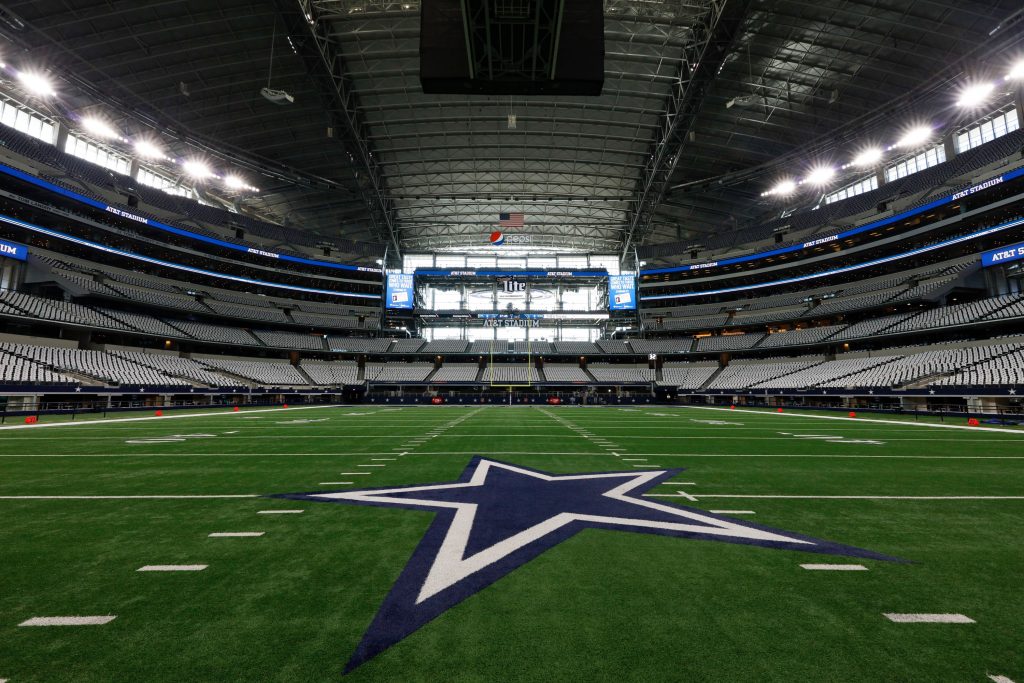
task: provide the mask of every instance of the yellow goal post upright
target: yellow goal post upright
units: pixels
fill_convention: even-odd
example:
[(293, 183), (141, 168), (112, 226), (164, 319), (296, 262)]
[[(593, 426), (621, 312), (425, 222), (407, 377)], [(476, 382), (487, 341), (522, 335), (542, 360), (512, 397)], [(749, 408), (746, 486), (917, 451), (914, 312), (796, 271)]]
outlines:
[(494, 379), (494, 340), (490, 341), (490, 360), (487, 370), (487, 375), (489, 386), (497, 388), (507, 388), (509, 395), (509, 399), (511, 404), (511, 398), (512, 390), (516, 388), (528, 388), (533, 386), (531, 368), (532, 370), (532, 344), (530, 340), (527, 340), (527, 356), (526, 360), (527, 376), (527, 384), (496, 383)]

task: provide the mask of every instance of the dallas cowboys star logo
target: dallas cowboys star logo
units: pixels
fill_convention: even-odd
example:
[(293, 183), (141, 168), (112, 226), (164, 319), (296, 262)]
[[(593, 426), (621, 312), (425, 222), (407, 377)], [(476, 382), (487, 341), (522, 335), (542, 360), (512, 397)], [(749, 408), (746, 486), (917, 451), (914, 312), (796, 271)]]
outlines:
[(437, 515), (377, 613), (347, 665), (346, 673), (403, 639), (444, 612), (585, 528), (595, 528), (742, 544), (891, 561), (899, 560), (871, 551), (812, 538), (724, 517), (698, 509), (667, 505), (640, 497), (642, 493), (680, 473), (682, 469), (557, 475), (476, 456), (456, 482), (416, 486), (273, 495), (275, 498), (436, 511)]

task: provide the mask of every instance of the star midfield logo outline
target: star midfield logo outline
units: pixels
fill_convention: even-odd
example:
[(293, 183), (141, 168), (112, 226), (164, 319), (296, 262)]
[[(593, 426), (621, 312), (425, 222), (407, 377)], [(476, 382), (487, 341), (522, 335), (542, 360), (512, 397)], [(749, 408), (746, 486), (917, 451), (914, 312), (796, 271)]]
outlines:
[(589, 527), (898, 562), (902, 560), (865, 549), (817, 539), (687, 507), (663, 504), (640, 495), (679, 474), (683, 469), (605, 472), (559, 475), (477, 456), (471, 460), (457, 481), (448, 483), (275, 495), (271, 497), (305, 501), (402, 508), (433, 511), (437, 515), (382, 604), (345, 668), (347, 673), (398, 642), (459, 603), (582, 530)]

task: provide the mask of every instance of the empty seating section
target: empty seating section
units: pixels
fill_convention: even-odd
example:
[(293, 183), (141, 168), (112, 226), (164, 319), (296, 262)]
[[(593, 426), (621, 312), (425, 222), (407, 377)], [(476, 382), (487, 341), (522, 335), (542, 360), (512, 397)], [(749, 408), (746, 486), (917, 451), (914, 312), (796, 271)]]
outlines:
[(416, 353), (423, 345), (425, 340), (419, 339), (398, 339), (393, 341), (389, 350), (393, 353)]
[(997, 320), (1021, 317), (1024, 317), (1024, 299), (1020, 299), (1012, 302), (1002, 308), (993, 311), (980, 318), (983, 320)]
[(119, 321), (127, 326), (146, 333), (167, 337), (180, 337), (185, 336), (181, 331), (152, 316), (125, 312), (112, 309), (96, 307), (97, 311), (110, 318)]
[(588, 374), (577, 365), (550, 363), (543, 366), (543, 373), (547, 382), (555, 383), (559, 382), (574, 383), (588, 383), (593, 380)]
[(729, 326), (751, 325), (755, 325), (794, 319), (799, 318), (807, 309), (807, 305), (798, 307), (774, 311), (757, 313), (737, 313), (729, 322)]
[(445, 339), (443, 340), (437, 340), (429, 342), (423, 346), (420, 352), (425, 353), (441, 354), (458, 353), (465, 353), (469, 344), (466, 340), (452, 339)]
[(553, 351), (549, 342), (542, 340), (536, 341), (517, 341), (513, 342), (513, 352), (517, 354), (525, 354), (538, 355), (549, 354)]
[(475, 382), (479, 371), (477, 364), (463, 363), (445, 363), (431, 378), (431, 382)]
[(245, 306), (253, 306), (271, 308), (275, 308), (280, 307), (278, 303), (264, 296), (254, 295), (217, 289), (210, 291), (210, 298), (219, 301), (233, 303)]
[(25, 357), (4, 351), (9, 345), (5, 343), (0, 343), (0, 384), (69, 384), (76, 383), (75, 379), (50, 369)]
[(1005, 354), (979, 363), (935, 382), (936, 386), (952, 386), (975, 385), (983, 386), (1002, 385), (1024, 385), (1024, 349), (1018, 345), (1016, 349)]
[(593, 343), (580, 341), (556, 341), (552, 343), (557, 353), (579, 355), (598, 354), (599, 350)]
[(662, 325), (662, 329), (669, 330), (692, 331), (697, 331), (713, 329), (723, 327), (729, 318), (729, 314), (725, 313), (711, 316), (696, 318), (665, 318)]
[(133, 286), (118, 282), (109, 285), (124, 297), (134, 302), (144, 304), (200, 313), (210, 313), (210, 309), (189, 295), (172, 293)]
[(521, 384), (534, 383), (538, 381), (537, 372), (533, 365), (520, 364), (491, 364), (483, 370), (482, 380), (486, 383), (503, 385), (508, 384)]
[(953, 276), (921, 283), (907, 289), (890, 300), (894, 302), (911, 301), (937, 297), (944, 288), (948, 288), (958, 277)]
[(893, 299), (896, 293), (892, 290), (886, 290), (881, 292), (863, 295), (823, 300), (816, 306), (812, 307), (805, 313), (803, 317), (822, 317), (839, 313), (881, 306)]
[(273, 347), (291, 349), (320, 350), (325, 349), (323, 336), (290, 332), (263, 330), (253, 330), (252, 333), (261, 341), (268, 346)]
[(259, 346), (260, 342), (247, 331), (239, 328), (226, 327), (190, 321), (180, 321), (174, 320), (171, 324), (188, 336), (198, 340), (244, 346)]
[(248, 306), (224, 302), (208, 298), (204, 301), (214, 312), (231, 317), (277, 323), (286, 323), (290, 321), (281, 309), (255, 306)]
[(471, 342), (468, 351), (471, 353), (484, 354), (488, 354), (492, 352), (497, 353), (506, 353), (507, 343), (505, 340), (478, 340)]
[(608, 354), (630, 354), (634, 353), (627, 342), (622, 340), (598, 340), (596, 343), (603, 353)]
[(355, 385), (360, 384), (358, 363), (351, 361), (339, 361), (327, 363), (308, 361), (303, 361), (300, 368), (318, 385), (336, 386)]
[(201, 357), (196, 359), (202, 364), (215, 369), (230, 373), (266, 386), (308, 386), (308, 381), (296, 368), (286, 361), (256, 361)]
[(599, 382), (631, 383), (649, 383), (656, 380), (656, 371), (644, 365), (623, 365), (590, 363), (587, 368), (588, 372)]
[(718, 363), (665, 363), (661, 372), (662, 377), (659, 384), (665, 386), (672, 386), (687, 390), (695, 390), (701, 388), (714, 374), (718, 369)]
[(114, 350), (107, 353), (132, 361), (139, 365), (152, 368), (172, 377), (183, 378), (196, 383), (208, 385), (212, 387), (225, 386), (241, 386), (245, 384), (236, 379), (215, 373), (193, 359), (164, 354), (157, 354)]
[(691, 350), (693, 343), (693, 338), (685, 337), (687, 338), (667, 339), (634, 339), (629, 341), (629, 344), (635, 353), (644, 354), (657, 354), (686, 353)]
[(120, 283), (177, 294), (181, 294), (181, 288), (172, 284), (156, 278), (147, 277), (115, 270), (111, 270), (104, 273), (105, 277), (115, 284)]
[(822, 387), (881, 387), (900, 386), (938, 375), (944, 376), (961, 369), (965, 369), (1016, 349), (1016, 346), (1000, 345), (982, 347), (971, 347), (937, 350), (899, 355), (900, 349), (893, 349), (893, 361), (833, 381), (821, 383)]
[(891, 356), (848, 359), (838, 359), (789, 374), (751, 385), (750, 389), (799, 389), (826, 384), (880, 365), (892, 362), (899, 357)]
[(292, 320), (296, 323), (330, 329), (356, 329), (360, 328), (360, 322), (358, 317), (352, 316), (335, 316), (316, 313), (309, 313), (296, 310), (292, 310), (290, 314)]
[(889, 329), (893, 332), (903, 332), (970, 323), (990, 315), (1020, 299), (1020, 295), (1007, 295), (969, 303), (952, 305), (924, 311), (912, 318), (901, 322)]
[(705, 337), (697, 339), (694, 349), (696, 351), (722, 351), (748, 349), (753, 347), (765, 336), (759, 332), (752, 334), (726, 335)]
[(838, 332), (831, 340), (836, 341), (867, 337), (877, 334), (886, 333), (889, 328), (917, 314), (916, 311), (872, 318), (852, 324)]
[(95, 281), (91, 276), (75, 272), (53, 268), (51, 271), (57, 284), (74, 295), (81, 292), (77, 290), (85, 290), (85, 292), (109, 296), (119, 296), (120, 293), (101, 283)]
[(345, 337), (334, 335), (328, 335), (327, 340), (328, 348), (333, 351), (345, 352), (368, 353), (384, 353), (390, 348), (392, 340), (387, 338), (367, 338)]
[(773, 348), (818, 343), (828, 339), (845, 327), (842, 325), (833, 325), (790, 330), (790, 331), (771, 334), (760, 343), (759, 348)]
[(367, 363), (365, 367), (364, 376), (368, 382), (389, 383), (414, 382), (423, 382), (433, 369), (433, 363), (410, 363), (392, 362), (387, 364), (377, 363)]
[(48, 299), (11, 291), (0, 291), (0, 301), (32, 317), (52, 321), (63, 322), (95, 327), (126, 330), (132, 330), (129, 326), (121, 322), (110, 318), (85, 306), (69, 302)]
[(794, 359), (790, 361), (770, 362), (755, 362), (733, 361), (717, 376), (707, 385), (707, 389), (746, 389), (755, 385), (816, 366), (824, 361), (820, 356), (809, 360)]
[(70, 372), (91, 377), (106, 383), (116, 385), (149, 386), (179, 386), (187, 384), (179, 378), (170, 376), (156, 369), (138, 364), (128, 359), (98, 351), (8, 343), (3, 343), (0, 347), (7, 353), (31, 360), (46, 367), (51, 367), (59, 371)]

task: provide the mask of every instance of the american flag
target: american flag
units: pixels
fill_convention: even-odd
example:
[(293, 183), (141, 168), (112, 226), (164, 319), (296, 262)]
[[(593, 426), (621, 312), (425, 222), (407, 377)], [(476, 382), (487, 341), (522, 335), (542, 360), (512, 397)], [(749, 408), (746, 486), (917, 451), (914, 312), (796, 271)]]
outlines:
[(505, 228), (515, 228), (524, 226), (524, 213), (499, 213), (499, 226)]

